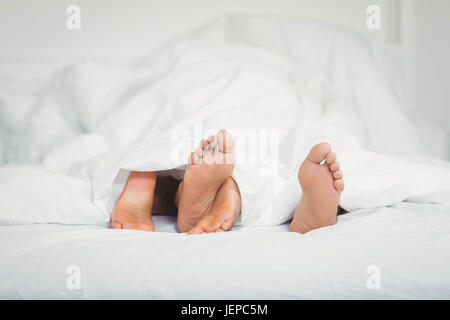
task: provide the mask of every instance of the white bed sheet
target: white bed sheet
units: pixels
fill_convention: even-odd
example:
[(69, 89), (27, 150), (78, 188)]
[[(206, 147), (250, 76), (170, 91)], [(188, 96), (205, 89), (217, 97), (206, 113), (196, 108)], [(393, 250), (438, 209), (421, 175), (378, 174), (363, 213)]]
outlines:
[[(225, 16), (174, 41), (152, 54), (147, 54), (125, 66), (88, 62), (63, 68), (57, 72), (45, 92), (37, 94), (36, 81), (18, 85), (9, 78), (1, 77), (2, 91), (0, 108), (1, 160), (24, 165), (0, 167), (1, 204), (0, 225), (0, 298), (139, 298), (146, 299), (179, 298), (205, 299), (222, 298), (450, 298), (450, 260), (449, 245), (450, 205), (402, 203), (394, 206), (380, 208), (403, 200), (446, 203), (450, 199), (449, 168), (447, 163), (433, 163), (428, 157), (424, 161), (427, 167), (400, 163), (379, 155), (354, 157), (343, 152), (342, 135), (335, 127), (344, 128), (366, 148), (380, 152), (399, 153), (411, 161), (411, 154), (421, 151), (414, 130), (388, 84), (382, 63), (378, 61), (368, 42), (352, 32), (299, 19)], [(229, 71), (228, 64), (237, 52), (250, 54), (251, 72), (240, 78), (239, 93), (218, 89), (221, 98), (214, 108), (229, 113), (229, 99), (240, 95), (248, 115), (274, 113), (269, 99), (264, 99), (265, 107), (252, 97), (267, 96), (266, 83), (276, 101), (294, 108), (299, 96), (304, 103), (305, 117), (298, 117), (307, 123), (320, 123), (320, 135), (313, 138), (323, 140), (327, 127), (332, 136), (326, 136), (343, 161), (347, 187), (340, 204), (354, 212), (339, 218), (339, 224), (303, 235), (288, 233), (286, 224), (275, 227), (236, 227), (234, 232), (194, 236), (176, 233), (174, 218), (155, 217), (157, 233), (108, 229), (109, 214), (122, 189), (115, 184), (118, 169), (155, 170), (174, 168), (181, 164), (172, 165), (159, 154), (168, 155), (154, 138), (155, 147), (142, 141), (143, 135), (153, 139), (159, 130), (153, 119), (160, 119), (159, 128), (177, 128), (170, 115), (176, 114), (184, 121), (183, 108), (174, 108), (178, 113), (168, 113), (178, 100), (192, 107), (217, 95), (209, 76), (216, 74), (205, 69), (203, 79), (196, 68), (176, 73), (213, 48), (229, 48), (229, 56), (210, 59), (212, 69)], [(81, 290), (69, 290), (66, 285), (67, 267), (77, 264), (81, 269)], [(291, 211), (281, 208), (287, 201), (277, 201), (268, 224), (284, 223)], [(374, 265), (381, 271), (381, 290), (367, 289), (368, 267)], [(291, 162), (296, 171), (308, 143), (294, 143), (290, 139), (289, 155), (293, 146), (304, 147)], [(448, 137), (431, 134), (437, 149), (444, 150), (448, 145)], [(238, 54), (238, 76), (248, 67), (247, 55)], [(261, 60), (256, 71), (266, 76), (258, 87), (253, 80), (255, 60)], [(185, 99), (184, 93), (194, 84), (200, 89), (193, 100)], [(39, 222), (82, 223), (93, 225), (38, 224)], [(299, 191), (293, 187), (292, 205), (298, 203)], [(167, 111), (166, 117), (152, 117), (159, 109)], [(212, 86), (210, 90), (200, 82), (191, 81), (190, 75)], [(284, 74), (284, 65), (292, 65), (291, 76)], [(174, 84), (179, 84), (180, 93), (174, 101)], [(392, 163), (383, 167), (380, 157)], [(197, 109), (200, 119), (209, 117)], [(149, 86), (140, 96), (143, 83)], [(54, 171), (71, 167), (70, 172)], [(148, 101), (153, 101), (152, 108), (147, 108)], [(85, 158), (84, 165), (75, 165)]]
[[(7, 299), (25, 298), (90, 299), (108, 298), (159, 299), (298, 299), (308, 298), (353, 299), (360, 298), (405, 299), (414, 298), (435, 299), (450, 298), (450, 232), (450, 206), (407, 203), (401, 203), (392, 207), (376, 209), (362, 209), (339, 217), (337, 225), (317, 230), (304, 235), (287, 232), (287, 224), (275, 227), (236, 227), (233, 232), (192, 236), (176, 233), (174, 217), (155, 216), (157, 233), (126, 230), (114, 230), (99, 226), (33, 225), (0, 226), (0, 298)], [(81, 266), (81, 290), (69, 290), (65, 284), (68, 278), (67, 269), (71, 265)], [(366, 283), (370, 275), (366, 272), (371, 264), (380, 267), (380, 290), (368, 289)]]

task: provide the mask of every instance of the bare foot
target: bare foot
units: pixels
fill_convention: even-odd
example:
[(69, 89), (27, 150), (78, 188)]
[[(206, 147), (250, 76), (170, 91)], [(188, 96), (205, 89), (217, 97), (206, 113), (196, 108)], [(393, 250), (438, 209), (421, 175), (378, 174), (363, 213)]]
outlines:
[(228, 231), (233, 227), (236, 219), (240, 213), (241, 209), (241, 199), (238, 187), (236, 183), (232, 177), (228, 177), (218, 190), (212, 209), (197, 223), (195, 227), (188, 231), (188, 234), (197, 234)]
[(234, 145), (234, 141), (230, 134), (224, 130), (220, 130), (218, 134), (200, 142), (200, 146), (195, 152), (191, 153), (188, 166), (185, 173), (183, 182), (179, 185), (175, 201), (178, 207), (178, 228), (180, 232), (186, 232), (193, 228), (213, 207), (217, 192), (223, 183), (231, 174), (234, 168), (234, 156), (233, 152)]
[(152, 221), (152, 211), (155, 187), (157, 178), (156, 172), (139, 172), (133, 171), (129, 176), (126, 184), (113, 212), (111, 222), (111, 227), (114, 229), (129, 229), (149, 231), (154, 231), (154, 225)]
[(331, 146), (326, 143), (320, 143), (312, 148), (309, 154), (300, 167), (298, 174), (298, 178), (303, 192), (302, 198), (295, 212), (293, 220), (288, 231), (303, 233), (322, 227), (331, 225), (336, 223), (336, 219), (340, 197), (344, 187), (343, 173), (340, 169), (340, 164), (336, 160), (336, 154), (331, 151)]

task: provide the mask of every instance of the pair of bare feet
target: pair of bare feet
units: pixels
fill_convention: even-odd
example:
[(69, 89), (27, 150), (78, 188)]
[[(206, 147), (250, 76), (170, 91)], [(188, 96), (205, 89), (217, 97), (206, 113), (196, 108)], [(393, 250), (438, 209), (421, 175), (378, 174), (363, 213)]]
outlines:
[[(237, 184), (231, 176), (235, 163), (233, 150), (235, 141), (227, 131), (222, 130), (215, 136), (211, 136), (207, 139), (202, 140), (198, 149), (189, 156), (189, 163), (186, 169), (183, 180), (177, 187), (174, 200), (178, 209), (177, 222), (179, 231), (191, 234), (196, 234), (227, 231), (231, 229), (241, 210), (241, 198)], [(154, 205), (157, 176), (156, 172), (132, 172), (113, 212), (111, 223), (112, 228), (131, 229), (153, 231), (152, 212)]]
[[(178, 209), (177, 222), (179, 231), (194, 234), (228, 231), (232, 228), (241, 210), (241, 198), (238, 186), (231, 176), (234, 166), (234, 140), (227, 131), (221, 130), (218, 134), (200, 142), (200, 147), (190, 155), (188, 165), (182, 182), (178, 185), (175, 196), (175, 203)], [(313, 147), (305, 160), (300, 167), (298, 177), (303, 193), (302, 198), (295, 212), (294, 218), (290, 226), (289, 231), (305, 233), (311, 230), (335, 224), (340, 196), (344, 187), (343, 174), (330, 145), (326, 143), (321, 143)], [(150, 231), (154, 231), (154, 225), (152, 221), (152, 211), (154, 207), (157, 178), (157, 172), (132, 172), (113, 212), (111, 223), (111, 227), (117, 229), (130, 229)]]

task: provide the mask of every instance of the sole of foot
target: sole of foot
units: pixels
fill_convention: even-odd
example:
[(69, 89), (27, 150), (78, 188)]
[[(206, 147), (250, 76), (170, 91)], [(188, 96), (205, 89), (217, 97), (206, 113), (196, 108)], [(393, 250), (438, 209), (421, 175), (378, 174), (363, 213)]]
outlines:
[(314, 146), (307, 157), (299, 168), (298, 177), (302, 190), (302, 198), (296, 209), (289, 231), (301, 233), (303, 234), (315, 229), (335, 224), (337, 215), (339, 202), (344, 186), (343, 173), (340, 169), (340, 163), (336, 161), (337, 155), (331, 150), (331, 146), (327, 143), (321, 143)]
[(157, 176), (155, 172), (132, 172), (129, 176), (126, 184), (112, 214), (111, 223), (111, 228), (116, 229), (127, 229), (147, 231), (154, 231), (154, 225), (152, 219), (152, 210)]
[(231, 135), (225, 130), (221, 130), (217, 134), (201, 141), (198, 149), (191, 153), (185, 173), (184, 179), (179, 185), (176, 197), (176, 201), (178, 208), (177, 224), (180, 232), (187, 232), (197, 225), (200, 220), (209, 213), (213, 206), (219, 189), (228, 177), (229, 178), (234, 168), (234, 141)]
[(188, 231), (188, 234), (198, 234), (220, 232), (228, 231), (232, 229), (236, 220), (241, 210), (241, 196), (237, 185), (232, 177), (228, 177), (219, 188), (213, 205), (211, 209), (193, 228)]

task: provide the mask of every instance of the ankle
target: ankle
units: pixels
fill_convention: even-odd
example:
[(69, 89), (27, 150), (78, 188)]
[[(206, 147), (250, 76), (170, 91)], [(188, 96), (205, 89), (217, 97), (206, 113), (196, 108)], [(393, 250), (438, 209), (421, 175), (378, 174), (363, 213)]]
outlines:
[(312, 209), (304, 207), (300, 204), (296, 211), (296, 212), (289, 228), (289, 231), (297, 232), (303, 234), (316, 229), (328, 226), (335, 224), (336, 220), (335, 217), (324, 217), (324, 216), (311, 211)]
[(120, 197), (117, 205), (122, 205), (133, 208), (140, 211), (147, 211), (151, 212), (153, 204), (155, 188), (156, 184), (156, 172), (132, 172), (129, 177)]
[(304, 234), (311, 230), (311, 229), (306, 226), (302, 220), (303, 219), (298, 219), (297, 215), (296, 217), (295, 215), (289, 227), (288, 231), (291, 232), (296, 232), (302, 234)]

